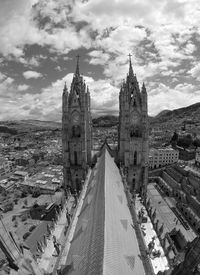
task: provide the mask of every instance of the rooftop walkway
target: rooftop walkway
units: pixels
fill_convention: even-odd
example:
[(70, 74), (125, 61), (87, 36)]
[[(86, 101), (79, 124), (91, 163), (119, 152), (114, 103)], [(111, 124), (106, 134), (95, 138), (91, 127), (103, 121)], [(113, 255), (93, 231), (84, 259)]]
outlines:
[[(195, 233), (192, 229), (186, 230), (182, 224), (172, 210), (169, 205), (169, 200), (165, 198), (163, 198), (156, 188), (154, 183), (147, 185), (147, 191), (148, 197), (151, 201), (151, 206), (152, 204), (153, 209), (156, 209), (157, 218), (159, 219), (160, 224), (164, 223), (164, 232), (162, 233), (170, 232), (175, 228), (177, 229), (175, 230), (180, 230), (184, 236), (186, 240), (187, 241), (191, 242), (192, 241), (196, 238), (196, 234)], [(173, 202), (171, 199), (171, 206)], [(176, 208), (176, 204), (174, 204), (175, 209)]]
[(70, 212), (72, 205), (74, 201), (72, 197), (70, 197), (70, 198), (67, 202), (61, 214), (49, 239), (47, 239), (47, 245), (44, 249), (44, 253), (42, 253), (41, 257), (42, 258), (38, 260), (38, 264), (41, 270), (42, 270), (46, 273), (44, 274), (51, 274), (58, 259), (56, 255), (56, 254), (53, 242), (53, 236), (56, 236), (57, 241), (61, 244), (62, 244), (64, 238), (64, 234), (66, 223), (67, 225), (66, 218), (66, 208), (67, 206)]
[(169, 267), (167, 259), (165, 256), (165, 254), (155, 231), (152, 224), (150, 219), (144, 206), (140, 201), (138, 197), (137, 196), (135, 205), (137, 214), (138, 214), (141, 209), (143, 208), (145, 216), (146, 218), (147, 216), (147, 222), (141, 224), (141, 228), (144, 230), (145, 234), (144, 238), (147, 248), (148, 246), (148, 245), (152, 240), (152, 238), (155, 238), (155, 245), (154, 249), (158, 251), (158, 249), (161, 253), (160, 257), (150, 257), (151, 262), (155, 273), (156, 274), (160, 271), (164, 271), (168, 269), (169, 269)]

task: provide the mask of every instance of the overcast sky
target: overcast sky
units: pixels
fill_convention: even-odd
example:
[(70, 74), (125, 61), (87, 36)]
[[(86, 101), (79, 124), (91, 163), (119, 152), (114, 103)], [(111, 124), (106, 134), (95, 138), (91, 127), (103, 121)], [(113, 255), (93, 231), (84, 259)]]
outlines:
[(69, 88), (76, 64), (76, 54), (80, 55), (80, 69), (91, 91), (93, 116), (104, 114), (118, 114), (118, 98), (120, 85), (128, 70), (128, 53), (132, 54), (133, 69), (136, 74), (140, 85), (145, 82), (148, 94), (148, 106), (150, 115), (154, 115), (165, 109), (173, 109), (189, 105), (200, 101), (200, 0), (88, 0), (0, 0), (0, 120), (17, 119), (34, 119), (59, 121), (61, 117), (61, 97), (65, 79)]

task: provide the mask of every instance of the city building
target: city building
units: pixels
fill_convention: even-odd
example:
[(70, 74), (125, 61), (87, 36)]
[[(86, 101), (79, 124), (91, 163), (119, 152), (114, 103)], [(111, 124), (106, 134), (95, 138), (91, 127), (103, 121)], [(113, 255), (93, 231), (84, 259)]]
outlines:
[(171, 148), (167, 147), (168, 148), (151, 148), (149, 152), (149, 168), (152, 169), (158, 168), (164, 166), (174, 163), (178, 162), (179, 156), (179, 151), (175, 150)]
[(180, 151), (179, 152), (179, 159), (182, 160), (187, 161), (196, 159), (195, 158), (195, 149), (193, 148), (194, 149), (186, 148), (188, 149), (184, 148), (180, 147), (181, 146), (176, 146), (176, 150)]
[(68, 185), (75, 189), (80, 190), (81, 188), (82, 180), (84, 180), (86, 174), (87, 168), (91, 163), (92, 135), (92, 129), (90, 107), (90, 95), (89, 90), (80, 74), (79, 69), (79, 57), (77, 57), (77, 64), (76, 69), (71, 85), (69, 94), (65, 83), (63, 94), (63, 99), (62, 134), (63, 153), (64, 171), (64, 184), (65, 188)]
[(144, 82), (141, 91), (138, 84), (136, 76), (133, 71), (131, 62), (131, 58), (129, 61), (129, 72), (127, 76), (126, 83), (125, 80), (122, 84), (119, 96), (119, 132), (118, 136), (119, 138), (118, 142), (119, 150), (119, 160), (121, 165), (125, 167), (126, 173), (128, 178), (128, 182), (130, 186), (132, 191), (140, 192), (146, 189), (148, 174), (148, 126), (147, 103), (147, 94)]
[[(117, 133), (116, 128), (104, 129), (104, 133), (107, 138), (103, 140), (102, 132), (97, 131), (95, 153), (92, 149), (92, 132), (90, 106), (90, 94), (79, 71), (79, 57), (69, 93), (65, 84), (63, 92), (62, 143), (63, 166), (49, 165), (54, 155), (60, 156), (60, 144), (54, 140), (43, 141), (43, 153), (41, 157), (37, 152), (20, 147), (19, 158), (19, 164), (23, 165), (24, 171), (16, 171), (11, 178), (19, 181), (15, 184), (16, 196), (6, 196), (13, 185), (7, 181), (0, 182), (1, 197), (3, 202), (0, 209), (3, 213), (1, 217), (0, 248), (6, 256), (12, 269), (16, 270), (16, 274), (21, 275), (24, 268), (28, 274), (91, 275), (95, 274), (110, 275), (132, 274), (137, 275), (196, 275), (199, 261), (200, 243), (199, 239), (200, 229), (200, 177), (178, 166), (179, 152), (171, 148), (162, 148), (149, 150), (148, 136), (147, 95), (144, 83), (141, 91), (129, 59), (129, 73), (121, 88), (119, 98), (120, 109), (118, 135), (118, 147), (116, 151), (116, 143)], [(23, 245), (18, 245), (17, 239), (7, 229), (9, 223), (22, 233)], [(37, 165), (42, 160), (49, 166), (36, 173), (33, 167), (30, 172), (32, 158)], [(12, 218), (8, 215), (3, 217), (11, 204)], [(148, 172), (148, 163), (150, 168), (166, 167)], [(40, 197), (41, 192), (46, 195), (46, 199)], [(26, 197), (29, 191), (33, 196)], [(60, 163), (60, 158), (53, 160)], [(12, 150), (11, 157), (16, 152)], [(16, 225), (20, 220), (21, 226)], [(21, 198), (25, 198), (22, 204)], [(20, 244), (22, 239), (18, 238)]]
[[(32, 193), (36, 192), (39, 194), (54, 194), (63, 184), (63, 175), (62, 166), (57, 166), (52, 165), (45, 168), (42, 171), (35, 174), (31, 177), (25, 177), (23, 181), (19, 184), (19, 187)], [(27, 172), (22, 172), (18, 171), (16, 175), (21, 176), (25, 176)]]
[(13, 170), (14, 172), (14, 167), (13, 162), (9, 161), (3, 157), (0, 157), (0, 178), (12, 172)]
[(196, 150), (195, 157), (195, 163), (199, 168), (200, 166), (200, 148), (199, 146)]

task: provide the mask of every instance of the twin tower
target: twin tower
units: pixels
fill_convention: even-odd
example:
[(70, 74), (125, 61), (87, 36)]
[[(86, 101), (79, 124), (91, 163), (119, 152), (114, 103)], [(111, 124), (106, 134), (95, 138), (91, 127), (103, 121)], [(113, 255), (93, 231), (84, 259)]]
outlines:
[[(140, 92), (136, 76), (133, 71), (130, 58), (129, 63), (129, 72), (126, 79), (122, 84), (119, 96), (119, 117), (118, 140), (118, 156), (116, 160), (118, 164), (122, 167), (127, 178), (128, 183), (132, 192), (146, 193), (146, 188), (148, 177), (148, 125), (147, 102), (147, 93), (144, 83)], [(90, 107), (90, 95), (89, 90), (80, 74), (79, 67), (79, 59), (77, 59), (77, 64), (75, 73), (71, 85), (70, 92), (67, 91), (66, 83), (63, 90), (62, 123), (63, 164), (64, 170), (64, 188), (69, 187), (78, 191), (81, 190), (82, 182), (85, 178), (88, 169), (92, 162), (92, 121)]]

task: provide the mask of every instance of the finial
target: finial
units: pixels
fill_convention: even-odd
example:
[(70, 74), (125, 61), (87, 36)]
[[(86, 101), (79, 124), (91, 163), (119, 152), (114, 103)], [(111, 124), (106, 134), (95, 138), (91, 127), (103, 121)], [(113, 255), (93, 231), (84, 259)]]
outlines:
[(78, 55), (76, 56), (77, 60), (76, 73), (74, 74), (79, 75), (80, 75), (79, 70), (79, 60), (80, 56)]

